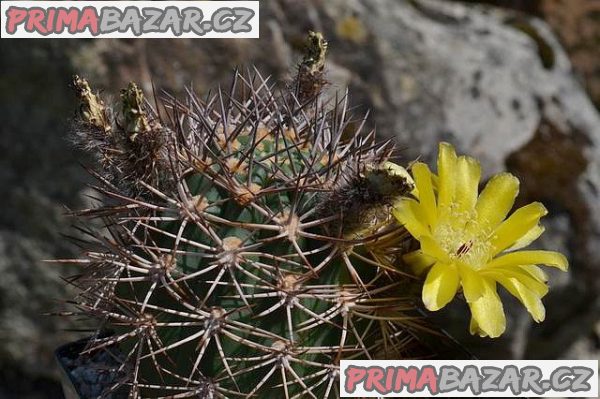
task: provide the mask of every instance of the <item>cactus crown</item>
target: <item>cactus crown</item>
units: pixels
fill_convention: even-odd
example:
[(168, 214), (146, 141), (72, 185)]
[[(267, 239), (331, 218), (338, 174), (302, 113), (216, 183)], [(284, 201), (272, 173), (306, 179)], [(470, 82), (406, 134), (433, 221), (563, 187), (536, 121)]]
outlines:
[(112, 337), (95, 339), (87, 351), (95, 351), (119, 344), (125, 354), (121, 369), (127, 377), (113, 386), (127, 385), (131, 397), (336, 397), (340, 358), (398, 358), (416, 356), (418, 333), (422, 329), (403, 276), (396, 268), (398, 254), (406, 252), (406, 232), (389, 217), (393, 201), (413, 190), (406, 178), (392, 173), (383, 166), (393, 152), (392, 145), (376, 143), (374, 132), (363, 133), (364, 119), (354, 120), (349, 115), (346, 97), (327, 99), (321, 94), (326, 44), (320, 34), (310, 34), (307, 53), (294, 84), (279, 93), (258, 73), (235, 73), (230, 89), (201, 99), (191, 92), (184, 101), (168, 96), (160, 101), (161, 112), (151, 106), (135, 83), (122, 92), (120, 111), (112, 114), (83, 78), (74, 79), (82, 105), (76, 128), (78, 142), (97, 155), (102, 167), (97, 175), (104, 200), (101, 206), (77, 212), (80, 217), (103, 219), (105, 229), (88, 231), (94, 241), (80, 263), (85, 267), (74, 283), (82, 290), (75, 302), (79, 313), (99, 319), (101, 328), (114, 329)]

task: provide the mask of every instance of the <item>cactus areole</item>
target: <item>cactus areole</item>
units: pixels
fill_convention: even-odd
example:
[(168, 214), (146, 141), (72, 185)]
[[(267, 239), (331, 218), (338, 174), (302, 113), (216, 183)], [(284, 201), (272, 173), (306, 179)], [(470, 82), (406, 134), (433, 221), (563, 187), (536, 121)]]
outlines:
[(391, 145), (377, 143), (373, 132), (364, 131), (365, 120), (350, 115), (346, 97), (322, 95), (325, 46), (322, 36), (312, 33), (295, 81), (276, 89), (257, 72), (235, 73), (230, 87), (202, 98), (192, 92), (182, 100), (166, 95), (153, 106), (133, 82), (121, 94), (121, 103), (108, 107), (84, 79), (76, 77), (74, 83), (81, 102), (81, 112), (75, 124), (76, 141), (97, 157), (99, 166), (95, 171), (102, 200), (98, 205), (77, 213), (81, 220), (101, 219), (103, 228), (86, 227), (91, 238), (88, 251), (75, 262), (83, 268), (73, 282), (80, 290), (73, 313), (98, 319), (99, 331), (109, 328), (116, 332), (109, 337), (92, 339), (87, 351), (96, 351), (118, 344), (125, 356), (118, 372), (127, 376), (110, 389), (127, 386), (131, 397), (182, 397), (337, 398), (339, 359), (416, 357), (422, 325), (414, 313), (413, 297), (405, 287), (408, 279), (397, 265), (402, 254), (410, 251), (407, 232), (391, 217), (390, 206), (415, 188), (408, 176), (384, 166), (394, 152)]

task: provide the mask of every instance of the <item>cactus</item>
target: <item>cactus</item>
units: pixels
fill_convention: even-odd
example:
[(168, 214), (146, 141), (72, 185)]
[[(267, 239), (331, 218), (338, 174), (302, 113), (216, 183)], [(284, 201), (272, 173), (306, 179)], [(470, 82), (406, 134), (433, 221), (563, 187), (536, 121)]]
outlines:
[(350, 117), (346, 96), (327, 99), (322, 92), (326, 43), (319, 34), (310, 34), (307, 54), (293, 83), (278, 91), (259, 72), (235, 73), (231, 87), (202, 98), (190, 92), (185, 101), (166, 96), (155, 109), (133, 82), (121, 95), (121, 105), (113, 112), (81, 77), (73, 81), (82, 105), (75, 127), (76, 141), (98, 157), (100, 168), (95, 172), (102, 205), (77, 212), (80, 218), (103, 220), (102, 227), (85, 227), (91, 239), (84, 257), (73, 261), (83, 269), (72, 281), (80, 290), (73, 313), (99, 320), (98, 332), (111, 328), (113, 336), (94, 339), (87, 352), (119, 345), (125, 356), (118, 373), (128, 376), (115, 384), (105, 395), (124, 385), (133, 397), (286, 397), (337, 398), (339, 362), (342, 358), (404, 358), (422, 355), (421, 333), (425, 328), (416, 311), (407, 276), (398, 268), (399, 256), (409, 250), (408, 233), (390, 215), (391, 205), (414, 188), (408, 177), (391, 169), (386, 162), (393, 154), (393, 145), (376, 142), (374, 132), (361, 133), (366, 120)]

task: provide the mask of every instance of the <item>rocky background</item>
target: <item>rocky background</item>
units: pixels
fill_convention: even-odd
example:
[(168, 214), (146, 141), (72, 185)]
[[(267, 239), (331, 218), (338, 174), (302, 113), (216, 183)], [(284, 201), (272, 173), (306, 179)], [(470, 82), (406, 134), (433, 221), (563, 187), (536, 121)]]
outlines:
[(76, 106), (68, 85), (73, 72), (83, 76), (113, 95), (130, 80), (136, 80), (148, 91), (155, 87), (177, 93), (190, 82), (200, 95), (218, 84), (226, 84), (234, 67), (256, 65), (261, 72), (285, 80), (298, 58), (305, 33), (310, 29), (324, 32), (330, 43), (328, 71), (332, 90), (348, 88), (357, 113), (372, 109), (371, 122), (382, 136), (395, 137), (407, 162), (419, 155), (432, 162), (439, 139), (453, 142), (460, 151), (481, 158), (487, 175), (506, 169), (522, 177), (521, 203), (542, 200), (552, 212), (545, 222), (547, 231), (538, 245), (567, 253), (572, 264), (570, 273), (552, 275), (553, 289), (546, 299), (547, 321), (535, 326), (520, 306), (508, 299), (510, 320), (507, 336), (493, 342), (468, 336), (463, 304), (457, 303), (437, 316), (461, 342), (481, 358), (600, 358), (600, 112), (600, 3), (596, 0), (495, 0), (460, 2), (424, 0), (274, 0), (261, 3), (261, 40), (1, 40), (0, 45), (0, 203), (0, 398), (62, 398), (52, 351), (59, 345), (82, 335), (69, 320), (43, 315), (57, 306), (70, 292), (60, 277), (74, 272), (41, 260), (77, 254), (77, 232), (64, 214), (67, 209), (85, 205), (89, 178), (79, 163), (90, 162), (68, 144), (67, 131)]

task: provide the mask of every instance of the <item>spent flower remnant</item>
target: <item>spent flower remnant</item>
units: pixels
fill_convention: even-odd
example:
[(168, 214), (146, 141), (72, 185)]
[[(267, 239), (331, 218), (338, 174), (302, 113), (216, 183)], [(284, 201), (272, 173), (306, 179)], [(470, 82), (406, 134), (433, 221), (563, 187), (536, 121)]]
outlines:
[(433, 174), (425, 163), (417, 162), (410, 169), (415, 182), (414, 198), (402, 198), (394, 207), (393, 214), (398, 220), (420, 244), (420, 249), (404, 255), (403, 259), (419, 274), (426, 274), (422, 292), (422, 299), (427, 309), (433, 311), (441, 309), (450, 302), (461, 288), (472, 314), (470, 332), (483, 336), (498, 337), (505, 331), (506, 321), (502, 303), (497, 292), (498, 283), (521, 301), (537, 323), (545, 319), (545, 309), (540, 299), (548, 293), (547, 276), (538, 265), (552, 266), (566, 272), (568, 265), (567, 258), (558, 252), (541, 250), (521, 250), (540, 236), (544, 230), (539, 221), (548, 212), (540, 202), (534, 202), (520, 208), (507, 217), (513, 205), (519, 189), (519, 180), (510, 173), (501, 173), (491, 178), (481, 193), (477, 190), (482, 172), (478, 161), (468, 156), (457, 156), (453, 146), (447, 143), (440, 143), (437, 164), (437, 175)]

